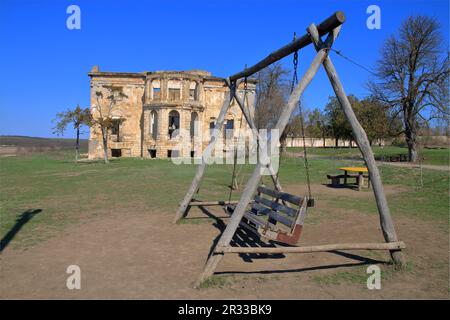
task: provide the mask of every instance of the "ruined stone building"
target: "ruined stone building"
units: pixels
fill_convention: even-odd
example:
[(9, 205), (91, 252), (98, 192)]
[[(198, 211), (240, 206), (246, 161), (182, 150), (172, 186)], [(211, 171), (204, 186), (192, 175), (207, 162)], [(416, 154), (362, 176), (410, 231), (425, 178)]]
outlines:
[[(98, 108), (104, 108), (108, 105), (106, 88), (113, 86), (122, 90), (125, 96), (117, 101), (111, 112), (112, 118), (118, 120), (108, 134), (108, 152), (111, 157), (130, 157), (163, 158), (178, 156), (199, 156), (209, 141), (211, 130), (214, 126), (223, 102), (229, 90), (225, 83), (225, 79), (213, 76), (209, 72), (196, 70), (186, 71), (164, 71), (133, 73), (117, 72), (102, 72), (96, 66), (90, 71), (91, 108), (94, 118), (98, 112)], [(94, 127), (90, 130), (89, 149), (89, 158), (94, 159), (103, 157), (103, 145), (100, 130)], [(230, 129), (238, 128), (241, 120), (241, 112), (237, 104), (234, 100), (229, 109), (224, 127)], [(249, 106), (253, 106), (253, 102), (255, 90), (255, 81), (248, 81), (248, 90)], [(177, 139), (185, 138), (189, 135), (187, 140), (190, 145), (182, 150), (176, 150)], [(195, 137), (201, 131), (204, 140), (194, 146)], [(97, 92), (104, 93), (98, 103)], [(174, 134), (176, 129), (185, 129), (182, 133)], [(244, 85), (240, 85), (238, 92), (242, 93)], [(242, 128), (248, 127), (243, 118)]]

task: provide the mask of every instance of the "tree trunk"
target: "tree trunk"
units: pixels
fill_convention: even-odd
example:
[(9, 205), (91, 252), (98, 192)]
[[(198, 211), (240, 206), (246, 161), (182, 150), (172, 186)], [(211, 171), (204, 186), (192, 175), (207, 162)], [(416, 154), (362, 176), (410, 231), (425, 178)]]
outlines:
[(411, 123), (412, 122), (407, 119), (405, 121), (405, 137), (408, 148), (408, 158), (410, 162), (416, 162), (418, 161), (417, 148), (417, 139), (415, 131), (415, 129)]
[(339, 139), (337, 138), (335, 138), (335, 148), (338, 148), (339, 144), (338, 146), (339, 141), (338, 143)]
[(107, 129), (103, 128), (101, 129), (102, 133), (103, 146), (104, 154), (104, 160), (105, 164), (107, 164), (109, 163), (108, 156), (107, 136)]
[(76, 140), (76, 148), (75, 157), (75, 161), (78, 162), (79, 154), (79, 137), (80, 131), (79, 127), (77, 127)]

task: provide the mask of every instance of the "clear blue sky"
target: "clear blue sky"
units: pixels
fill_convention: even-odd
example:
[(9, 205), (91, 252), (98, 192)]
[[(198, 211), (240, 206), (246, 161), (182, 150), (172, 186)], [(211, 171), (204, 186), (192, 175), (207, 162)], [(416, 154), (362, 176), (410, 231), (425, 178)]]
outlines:
[[(337, 10), (344, 10), (347, 20), (334, 47), (363, 65), (373, 67), (384, 39), (397, 30), (402, 19), (414, 14), (424, 14), (436, 17), (440, 21), (447, 46), (449, 35), (449, 0), (437, 0), (359, 1), (355, 0), (327, 1), (248, 0), (218, 1), (214, 0), (192, 1), (104, 1), (100, 0), (44, 1), (0, 0), (0, 71), (0, 134), (52, 137), (52, 120), (57, 112), (79, 104), (84, 107), (89, 105), (89, 79), (87, 75), (93, 65), (99, 64), (102, 71), (122, 71), (135, 72), (168, 69), (183, 70), (194, 69), (207, 69), (215, 75), (224, 77), (241, 70), (245, 64), (252, 65), (270, 52), (292, 40), (293, 31), (303, 35), (310, 22), (318, 23)], [(369, 74), (332, 53), (334, 62), (344, 84), (346, 92), (362, 97), (367, 94), (364, 86)], [(323, 107), (332, 91), (324, 72), (322, 69), (305, 94), (304, 102), (308, 108)], [(381, 7), (381, 30), (369, 30), (366, 26), (366, 7), (375, 3)], [(81, 9), (81, 30), (67, 30), (66, 25), (66, 7), (76, 3)], [(309, 64), (315, 51), (310, 47), (300, 53), (301, 71)], [(286, 66), (290, 66), (291, 56), (285, 60)], [(70, 129), (65, 137), (74, 137)]]

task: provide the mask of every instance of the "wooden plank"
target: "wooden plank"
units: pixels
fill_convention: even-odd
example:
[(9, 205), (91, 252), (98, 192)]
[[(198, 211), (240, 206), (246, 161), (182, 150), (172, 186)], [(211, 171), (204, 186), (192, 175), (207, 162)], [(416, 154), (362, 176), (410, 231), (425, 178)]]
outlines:
[(217, 253), (268, 253), (272, 254), (283, 253), (301, 253), (324, 252), (339, 250), (398, 250), (406, 248), (405, 242), (380, 243), (354, 243), (332, 244), (312, 246), (292, 247), (221, 247), (217, 247), (215, 251)]
[[(307, 33), (301, 37), (270, 54), (265, 58), (260, 61), (254, 65), (229, 77), (232, 82), (241, 78), (248, 77), (252, 75), (266, 67), (271, 64), (303, 48), (312, 43), (311, 38)], [(345, 14), (341, 11), (337, 11), (317, 26), (318, 31), (321, 36), (326, 34), (330, 32), (334, 29), (341, 25), (345, 22)]]
[(284, 206), (283, 204), (275, 202), (265, 198), (258, 195), (255, 195), (254, 200), (255, 202), (260, 203), (276, 211), (282, 212), (287, 214), (292, 217), (293, 217), (297, 214), (298, 210)]
[(191, 201), (189, 204), (189, 206), (208, 206), (221, 205), (236, 204), (239, 202), (236, 200), (228, 201), (222, 200), (218, 200), (220, 201)]
[[(356, 116), (345, 92), (336, 70), (328, 54), (323, 63), (323, 65), (336, 96), (350, 125), (354, 137), (361, 152), (368, 170), (373, 189), (380, 218), (380, 225), (386, 242), (396, 242), (398, 240), (382, 183), (381, 179), (367, 135)], [(320, 33), (314, 24), (311, 24), (308, 29), (317, 51), (322, 51), (324, 45), (320, 39)], [(405, 266), (406, 262), (400, 250), (391, 250), (390, 253), (393, 260), (400, 266)], [(324, 44), (328, 46), (329, 44)]]
[(268, 215), (270, 219), (276, 220), (276, 221), (281, 223), (291, 228), (292, 228), (293, 224), (293, 220), (281, 215), (280, 214), (273, 211), (270, 211)]
[(253, 214), (251, 212), (247, 212), (244, 214), (244, 218), (245, 218), (249, 221), (253, 223), (257, 226), (265, 227), (264, 226), (266, 225), (266, 221), (262, 220), (258, 218)]
[(287, 226), (292, 227), (293, 223), (293, 220), (280, 214), (265, 206), (256, 202), (252, 203), (252, 209), (255, 209), (257, 215), (259, 214), (266, 215), (270, 218), (279, 222)]
[(296, 205), (300, 206), (302, 201), (302, 198), (298, 196), (292, 195), (288, 193), (278, 191), (274, 190), (264, 187), (261, 186), (256, 190), (260, 193), (262, 193), (278, 199), (286, 201)]
[(256, 215), (268, 215), (269, 213), (269, 212), (273, 211), (272, 209), (265, 206), (255, 201), (251, 203), (251, 212)]

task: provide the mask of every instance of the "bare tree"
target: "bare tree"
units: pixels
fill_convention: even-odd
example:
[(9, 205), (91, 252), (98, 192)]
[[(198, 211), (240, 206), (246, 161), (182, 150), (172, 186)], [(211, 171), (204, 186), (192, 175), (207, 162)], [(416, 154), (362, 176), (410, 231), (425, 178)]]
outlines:
[(102, 140), (103, 144), (104, 158), (105, 163), (109, 163), (108, 156), (108, 142), (109, 132), (113, 127), (121, 124), (125, 119), (121, 117), (113, 117), (113, 113), (114, 109), (117, 105), (117, 102), (127, 97), (123, 92), (123, 88), (118, 86), (110, 86), (106, 86), (102, 87), (107, 91), (106, 99), (104, 99), (104, 95), (102, 91), (95, 91), (97, 105), (92, 108), (93, 114), (92, 112), (91, 125), (95, 128), (99, 128), (101, 132)]
[(393, 114), (402, 118), (405, 137), (408, 146), (409, 160), (413, 162), (417, 162), (417, 137), (420, 120), (429, 121), (436, 118), (449, 116), (449, 94), (448, 90), (449, 80), (449, 57), (448, 50), (442, 48), (443, 41), (438, 22), (433, 18), (425, 16), (414, 16), (408, 18), (402, 23), (397, 36), (392, 36), (388, 38), (381, 50), (381, 58), (377, 61), (376, 79), (369, 82), (369, 87), (374, 95), (383, 102), (388, 104), (393, 110)]
[(79, 156), (79, 150), (80, 128), (84, 125), (89, 126), (91, 122), (91, 116), (89, 108), (82, 109), (78, 104), (74, 110), (68, 110), (64, 112), (60, 112), (56, 114), (57, 121), (56, 125), (53, 129), (55, 134), (62, 135), (66, 129), (68, 124), (72, 123), (74, 128), (76, 131), (75, 159), (75, 161), (78, 162)]
[[(260, 129), (269, 129), (274, 127), (281, 113), (282, 109), (286, 103), (289, 85), (288, 86), (287, 76), (289, 75), (289, 71), (283, 68), (280, 63), (274, 63), (256, 74), (257, 84), (256, 88), (255, 121), (256, 126)], [(284, 133), (280, 133), (281, 150), (283, 151), (285, 147), (285, 140), (289, 129), (287, 128)]]

